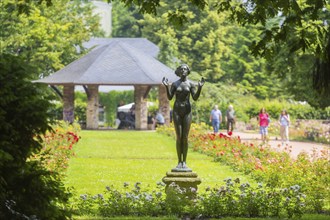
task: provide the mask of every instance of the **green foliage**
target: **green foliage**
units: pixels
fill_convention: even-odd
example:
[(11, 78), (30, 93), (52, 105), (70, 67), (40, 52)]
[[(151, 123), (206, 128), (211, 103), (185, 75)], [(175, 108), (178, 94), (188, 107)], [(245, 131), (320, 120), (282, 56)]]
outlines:
[(280, 114), (281, 110), (286, 109), (292, 119), (324, 119), (326, 120), (330, 118), (330, 108), (321, 109), (313, 107), (307, 103), (301, 103), (290, 100), (282, 99), (262, 100), (258, 99), (252, 95), (244, 95), (244, 89), (238, 90), (236, 86), (225, 85), (220, 83), (214, 84), (206, 83), (200, 98), (197, 102), (192, 102), (193, 110), (193, 121), (197, 123), (203, 122), (208, 124), (210, 112), (214, 105), (217, 104), (223, 115), (225, 114), (229, 104), (234, 106), (236, 116), (238, 121), (249, 122), (251, 119), (256, 118), (261, 108), (265, 107), (272, 119), (277, 120)]
[[(124, 183), (124, 190), (118, 190), (112, 187), (107, 186), (105, 193), (92, 196), (88, 194), (81, 195), (77, 202), (78, 214), (86, 214), (106, 217), (123, 216), (156, 216), (173, 215), (182, 218), (202, 218), (221, 218), (226, 216), (237, 217), (241, 216), (256, 217), (287, 217), (289, 218), (296, 217), (300, 218), (306, 210), (304, 202), (305, 195), (301, 191), (299, 186), (294, 186), (283, 189), (277, 189), (260, 184), (257, 186), (252, 186), (248, 183), (241, 183), (239, 178), (233, 180), (229, 178), (224, 180), (225, 184), (219, 187), (207, 188), (205, 192), (201, 192), (192, 199), (186, 196), (188, 190), (195, 192), (196, 189), (188, 189), (182, 188), (174, 184), (169, 185), (165, 191), (163, 183), (157, 183), (157, 189), (144, 189), (139, 182), (135, 183), (134, 188), (129, 191), (129, 184)], [(163, 194), (166, 190), (166, 195)]]
[[(103, 192), (105, 185), (112, 185), (115, 189), (120, 190), (124, 182), (131, 183), (140, 182), (144, 186), (152, 186), (163, 178), (166, 172), (172, 167), (176, 166), (177, 160), (175, 150), (175, 140), (164, 135), (153, 132), (145, 131), (135, 132), (137, 131), (98, 131), (84, 130), (80, 132), (81, 138), (75, 148), (76, 156), (70, 159), (66, 182), (66, 187), (74, 187), (76, 195), (87, 194), (94, 195), (98, 193)], [(189, 166), (203, 178), (203, 182), (198, 189), (203, 189), (209, 186), (214, 186), (220, 183), (219, 181), (230, 176), (241, 176), (242, 181), (254, 182), (250, 179), (245, 177), (240, 173), (236, 173), (228, 167), (214, 163), (213, 159), (196, 152), (189, 151), (188, 156), (188, 160)], [(111, 168), (116, 167), (116, 169)]]
[(305, 141), (309, 141), (327, 144), (329, 145), (330, 143), (330, 131), (329, 122), (325, 120), (297, 120), (293, 123), (291, 123), (290, 130), (290, 139), (294, 140)]
[(113, 125), (115, 124), (115, 120), (117, 117), (117, 108), (120, 103), (127, 104), (134, 102), (134, 92), (133, 90), (125, 91), (116, 91), (114, 90), (107, 93), (100, 93), (100, 104), (104, 105), (105, 107), (106, 116), (106, 120), (109, 125)]
[[(87, 104), (86, 95), (78, 92), (75, 95), (75, 100), (74, 107), (75, 105), (74, 111), (75, 121), (77, 121), (81, 126), (85, 126), (86, 124), (86, 114)], [(55, 99), (54, 101), (53, 99), (54, 105), (49, 111), (50, 116), (52, 120), (63, 120), (63, 102)]]
[(137, 21), (142, 18), (142, 16), (138, 11), (134, 5), (131, 5), (127, 8), (125, 8), (125, 4), (119, 1), (114, 1), (112, 4), (112, 37), (141, 37), (141, 31), (142, 27)]
[[(145, 15), (143, 20), (138, 22), (142, 24), (141, 31), (143, 36), (160, 45), (162, 53), (159, 58), (168, 65), (172, 67), (179, 61), (190, 64), (193, 70), (206, 77), (208, 82), (217, 82), (225, 80), (229, 83), (233, 82), (245, 91), (245, 94), (253, 94), (259, 98), (271, 98), (292, 95), (296, 100), (307, 101), (314, 106), (324, 108), (330, 105), (329, 95), (330, 91), (329, 63), (330, 51), (329, 19), (330, 17), (329, 2), (317, 0), (301, 1), (289, 1), (285, 0), (271, 1), (236, 1), (232, 0), (224, 1), (208, 1), (202, 0), (183, 2), (157, 1), (157, 5), (152, 2), (125, 1), (126, 5), (134, 4), (143, 12), (151, 13), (153, 15)], [(302, 53), (310, 56), (308, 63)], [(291, 62), (293, 56), (301, 62)], [(244, 27), (239, 27), (232, 22), (233, 20)], [(167, 23), (174, 23), (175, 29)], [(259, 58), (252, 57), (251, 53)], [(266, 64), (264, 57), (268, 60)], [(282, 79), (277, 78), (282, 75)]]
[[(260, 32), (256, 26), (241, 27), (229, 22), (229, 18), (228, 13), (217, 14), (216, 10), (210, 8), (202, 12), (181, 2), (172, 2), (164, 1), (158, 16), (146, 15), (136, 21), (141, 27), (142, 36), (146, 37), (160, 47), (159, 60), (173, 68), (177, 67), (178, 63), (183, 62), (190, 64), (192, 70), (203, 76), (209, 82), (214, 83), (225, 82), (234, 86), (246, 94), (253, 94), (260, 98), (265, 98), (282, 96), (285, 92), (280, 87), (280, 83), (276, 76), (267, 74), (267, 67), (265, 59), (257, 59), (250, 54), (248, 50), (253, 41), (257, 40)], [(186, 11), (186, 16), (190, 18), (179, 30), (167, 23), (166, 18), (173, 7), (182, 9)], [(136, 16), (130, 16), (126, 12), (125, 20), (134, 20)], [(127, 28), (123, 25), (118, 28), (124, 32)]]
[[(285, 146), (283, 150), (279, 152), (272, 150), (266, 145), (257, 146), (252, 143), (251, 144), (241, 143), (240, 137), (235, 138), (222, 134), (219, 135), (199, 133), (190, 134), (190, 142), (192, 143), (194, 150), (201, 152), (210, 156), (214, 157), (216, 161), (229, 165), (233, 168), (247, 174), (251, 174), (256, 180), (265, 184), (273, 188), (288, 188), (294, 185), (299, 185), (299, 190), (307, 196), (306, 198), (299, 198), (305, 200), (308, 210), (319, 213), (324, 209), (324, 203), (329, 201), (329, 188), (328, 184), (329, 178), (329, 164), (328, 162), (329, 152), (324, 150), (322, 155), (314, 155), (300, 154), (297, 160), (292, 160), (285, 151), (290, 151), (290, 146)], [(288, 215), (294, 209), (300, 208), (295, 206), (293, 207), (288, 207)], [(292, 202), (291, 197), (287, 202)]]
[[(304, 209), (305, 211), (304, 199), (298, 200), (294, 200), (298, 197), (304, 197), (305, 195), (301, 193), (299, 189), (295, 190), (294, 187), (287, 189), (277, 189), (269, 187), (265, 187), (260, 183), (256, 186), (252, 186), (248, 183), (241, 183), (238, 178), (234, 180), (229, 178), (225, 180), (226, 185), (219, 188), (210, 189), (199, 197), (202, 197), (201, 201), (205, 210), (204, 211), (206, 216), (214, 216), (218, 217), (225, 216), (250, 216), (248, 217), (266, 216), (283, 217), (284, 213), (290, 218), (294, 215), (299, 218), (302, 216)], [(294, 209), (290, 207), (294, 205)]]
[[(168, 165), (166, 158), (174, 153), (167, 152), (164, 141), (169, 141), (168, 145), (173, 145), (174, 141), (158, 134), (147, 132), (113, 132), (82, 131), (82, 138), (77, 147), (78, 158), (72, 158), (71, 169), (76, 165), (76, 174), (82, 177), (73, 181), (77, 185), (84, 181), (92, 185), (80, 186), (84, 194), (75, 198), (75, 209), (77, 215), (102, 216), (110, 217), (126, 215), (145, 216), (175, 215), (179, 217), (189, 217), (193, 218), (198, 216), (206, 218), (211, 217), (215, 218), (229, 216), (276, 216), (282, 219), (290, 217), (299, 218), (307, 212), (311, 207), (315, 207), (314, 211), (323, 210), (323, 198), (327, 198), (327, 189), (321, 187), (329, 187), (325, 184), (329, 181), (328, 169), (324, 169), (327, 165), (327, 160), (319, 160), (313, 162), (300, 158), (298, 163), (294, 165), (294, 172), (290, 169), (291, 163), (286, 163), (286, 158), (281, 154), (278, 158), (281, 162), (271, 161), (275, 168), (269, 174), (269, 184), (255, 184), (254, 182), (246, 183), (246, 180), (228, 178), (223, 182), (217, 182), (217, 186), (213, 185), (209, 188), (200, 189), (198, 196), (195, 200), (186, 201), (179, 192), (172, 191), (169, 198), (165, 197), (164, 189), (159, 182), (156, 189), (152, 184), (144, 181), (158, 173), (154, 169), (167, 169)], [(208, 179), (206, 171), (219, 180), (220, 174), (224, 172), (223, 166), (213, 162), (208, 163), (204, 158), (200, 158), (201, 162), (198, 166), (194, 165), (198, 174), (203, 177), (203, 185)], [(223, 146), (232, 156), (232, 162), (242, 162), (233, 155), (239, 152), (238, 148), (241, 143), (228, 139), (227, 146)], [(256, 145), (255, 149), (260, 156), (262, 167), (266, 168), (267, 160), (274, 155), (264, 148), (262, 152)], [(202, 147), (200, 143), (209, 144), (209, 148), (217, 152), (213, 146), (218, 139), (206, 139), (196, 144)], [(192, 135), (199, 139), (198, 132), (205, 133), (198, 125), (192, 125)], [(139, 173), (134, 180), (142, 179), (143, 181), (130, 186), (133, 173)], [(283, 183), (286, 176), (290, 176), (287, 187), (273, 187)], [(199, 160), (192, 151), (189, 155), (191, 162)], [(106, 191), (102, 190), (109, 180), (117, 186), (106, 187)], [(244, 146), (242, 153), (246, 155), (252, 146)], [(90, 192), (96, 188), (96, 184), (100, 185), (104, 184), (102, 188), (98, 187), (96, 194)], [(163, 161), (155, 168), (154, 159)], [(96, 157), (96, 155), (106, 162), (100, 164)], [(207, 164), (207, 168), (203, 172), (198, 169)], [(131, 164), (135, 157), (139, 162), (135, 164)], [(151, 163), (147, 163), (147, 158), (152, 158)], [(91, 166), (95, 168), (91, 173), (89, 170)], [(285, 171), (291, 172), (289, 174), (281, 175)], [(157, 152), (154, 143), (157, 139)], [(108, 167), (117, 167), (117, 169), (108, 169)], [(162, 177), (155, 177), (155, 182)], [(252, 167), (241, 164), (241, 167)], [(149, 177), (144, 179), (145, 173)], [(81, 175), (82, 168), (85, 172)], [(267, 155), (264, 159), (261, 155)], [(309, 177), (313, 179), (311, 184)], [(118, 179), (121, 180), (118, 186)], [(220, 173), (216, 173), (219, 168)], [(121, 187), (124, 182), (124, 188)], [(299, 186), (295, 183), (299, 182)]]
[(32, 216), (43, 219), (64, 219), (70, 215), (66, 207), (69, 194), (66, 192), (62, 182), (58, 180), (57, 175), (51, 173), (43, 168), (39, 162), (26, 160), (34, 153), (39, 152), (42, 147), (40, 143), (42, 135), (50, 128), (48, 124), (48, 115), (47, 111), (50, 106), (45, 91), (46, 87), (41, 87), (31, 83), (31, 76), (33, 71), (25, 60), (19, 58), (8, 54), (2, 54), (0, 57), (0, 94), (1, 98), (0, 107), (0, 171), (1, 175), (0, 180), (0, 219), (12, 219), (33, 218)]
[(31, 155), (27, 160), (38, 162), (49, 172), (58, 174), (62, 180), (65, 175), (65, 173), (68, 167), (69, 160), (74, 154), (73, 147), (79, 140), (78, 131), (79, 133), (80, 127), (78, 124), (74, 123), (70, 125), (66, 122), (60, 121), (53, 125), (52, 126), (52, 130), (47, 132), (42, 137), (42, 147), (40, 151)]
[[(17, 55), (23, 58), (35, 68), (33, 75), (35, 79), (41, 75), (46, 76), (62, 68), (69, 63), (78, 58), (83, 53), (82, 42), (87, 41), (94, 32), (97, 33), (99, 29), (99, 19), (94, 15), (92, 15), (92, 8), (91, 4), (84, 4), (80, 1), (74, 1), (64, 0), (52, 1), (51, 7), (44, 1), (19, 2), (12, 0), (2, 0), (0, 4), (1, 9), (0, 16), (2, 23), (2, 30), (0, 33), (0, 49), (1, 53), (7, 53)], [(81, 54), (76, 51), (79, 47)]]
[[(76, 98), (75, 101), (75, 107), (74, 111), (75, 119), (80, 125), (84, 126), (86, 123), (86, 117), (87, 101), (83, 101), (80, 99)], [(63, 111), (61, 108), (61, 112)]]
[[(121, 0), (128, 5), (136, 4), (139, 7), (141, 12), (155, 14), (160, 13), (164, 10), (169, 11), (168, 15), (169, 19), (173, 21), (177, 24), (183, 25), (193, 19), (188, 12), (187, 8), (193, 9), (207, 10), (212, 7), (220, 13), (229, 12), (231, 18), (241, 24), (255, 24), (260, 23), (262, 26), (262, 38), (254, 43), (254, 53), (259, 54), (266, 55), (272, 52), (272, 48), (267, 46), (272, 43), (276, 43), (285, 42), (293, 32), (297, 38), (292, 42), (291, 51), (296, 51), (300, 49), (305, 50), (309, 48), (313, 49), (314, 54), (326, 55), (326, 36), (329, 36), (327, 32), (327, 22), (321, 22), (329, 18), (329, 3), (326, 1), (315, 0), (305, 1), (298, 1), (289, 2), (285, 0), (271, 1), (264, 1), (262, 2), (254, 0), (246, 1), (238, 1), (230, 0), (221, 2), (200, 0), (184, 2), (185, 3), (176, 5), (177, 11), (173, 11), (166, 9), (167, 5), (152, 2), (142, 2), (130, 0)], [(316, 35), (310, 33), (317, 33)]]

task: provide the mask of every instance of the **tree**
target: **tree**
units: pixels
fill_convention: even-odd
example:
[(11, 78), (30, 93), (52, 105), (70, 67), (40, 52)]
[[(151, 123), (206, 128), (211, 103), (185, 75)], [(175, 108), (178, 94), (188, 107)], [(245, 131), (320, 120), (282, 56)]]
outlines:
[(77, 48), (92, 35), (90, 31), (95, 31), (99, 28), (97, 18), (93, 16), (90, 5), (81, 6), (80, 1), (61, 0), (57, 1), (28, 1), (2, 0), (0, 4), (0, 20), (1, 24), (0, 41), (0, 173), (0, 219), (65, 219), (70, 217), (68, 206), (68, 200), (70, 196), (56, 173), (51, 173), (43, 168), (38, 162), (28, 160), (30, 155), (41, 150), (40, 137), (49, 127), (49, 117), (48, 110), (50, 106), (47, 95), (46, 89), (30, 82), (41, 74), (46, 75), (57, 70), (77, 58), (82, 54), (77, 52)]
[(49, 103), (43, 89), (39, 86), (31, 82), (34, 69), (30, 67), (28, 63), (19, 57), (8, 54), (2, 54), (0, 57), (0, 94), (1, 98), (0, 107), (0, 219), (65, 219), (71, 215), (65, 208), (68, 204), (69, 194), (65, 189), (63, 184), (57, 177), (57, 173), (52, 173), (44, 169), (39, 163), (27, 160), (33, 152), (38, 152), (41, 148), (40, 140), (43, 133), (49, 129), (48, 116)]
[(253, 94), (260, 98), (268, 98), (278, 97), (280, 93), (285, 93), (280, 87), (279, 79), (274, 75), (270, 75), (267, 69), (267, 64), (265, 59), (256, 58), (250, 54), (248, 48), (254, 40), (258, 40), (261, 31), (254, 25), (250, 25), (246, 27), (241, 27), (229, 21), (227, 13), (218, 14), (214, 9), (210, 8), (206, 9), (202, 12), (186, 9), (187, 15), (190, 19), (179, 28), (175, 29), (165, 20), (171, 8), (180, 8), (183, 3), (177, 2), (163, 1), (161, 10), (159, 10), (158, 16), (144, 15), (144, 19), (137, 21), (143, 25), (142, 31), (143, 35), (160, 46), (160, 60), (173, 68), (177, 66), (176, 61), (186, 62), (190, 65), (192, 70), (197, 72), (204, 76), (208, 82), (217, 83), (219, 82), (229, 84), (232, 86), (238, 85), (247, 94)]
[[(83, 51), (82, 43), (90, 38), (94, 33), (99, 35), (99, 21), (98, 17), (92, 15), (92, 6), (89, 4), (83, 4), (79, 1), (60, 0), (51, 2), (51, 7), (44, 1), (32, 1), (25, 3), (21, 1), (9, 0), (2, 0), (0, 4), (1, 9), (0, 14), (1, 25), (0, 40), (1, 40), (0, 49), (1, 53), (13, 54), (22, 57), (35, 67), (35, 79), (40, 74), (46, 76), (62, 68), (82, 55)], [(80, 53), (76, 50), (80, 48)]]
[(137, 21), (143, 17), (138, 11), (134, 5), (130, 6), (129, 8), (125, 8), (124, 4), (118, 1), (112, 3), (112, 37), (141, 37), (142, 33), (141, 32), (141, 26)]
[[(260, 39), (251, 46), (251, 50), (254, 55), (263, 57), (270, 59), (276, 55), (275, 47), (284, 43), (288, 44), (290, 53), (308, 52), (314, 57), (313, 66), (314, 68), (309, 71), (307, 75), (311, 82), (312, 88), (322, 99), (326, 99), (330, 93), (330, 28), (329, 24), (330, 12), (329, 13), (330, 6), (329, 2), (324, 0), (305, 0), (301, 1), (275, 0), (277, 1), (269, 0), (262, 1), (254, 0), (238, 1), (234, 0), (218, 1), (194, 0), (189, 0), (186, 4), (201, 10), (208, 10), (208, 2), (214, 3), (213, 6), (217, 9), (219, 13), (229, 12), (232, 19), (243, 25), (252, 24), (259, 24), (262, 32)], [(163, 6), (160, 0), (141, 1), (127, 0), (120, 0), (127, 5), (136, 4), (141, 13), (146, 13), (157, 14)], [(190, 18), (186, 6), (179, 6), (174, 10), (168, 12), (168, 20), (176, 25), (183, 26)], [(330, 105), (330, 102), (316, 103), (322, 107)], [(294, 33), (295, 38), (290, 38), (290, 43), (288, 37)]]

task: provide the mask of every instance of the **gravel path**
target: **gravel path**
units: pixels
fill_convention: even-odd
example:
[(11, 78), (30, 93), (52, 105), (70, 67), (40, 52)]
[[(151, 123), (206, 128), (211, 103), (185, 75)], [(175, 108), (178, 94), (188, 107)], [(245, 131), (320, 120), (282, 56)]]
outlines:
[[(273, 149), (278, 150), (282, 150), (286, 151), (290, 154), (292, 158), (296, 158), (297, 157), (299, 153), (305, 152), (311, 156), (314, 157), (327, 156), (330, 160), (330, 146), (328, 145), (316, 143), (309, 142), (305, 142), (291, 141), (283, 146), (280, 140), (281, 139), (277, 140), (278, 137), (270, 136), (269, 142), (268, 143)], [(245, 142), (250, 142), (259, 144), (260, 142), (261, 144), (261, 139), (260, 134), (256, 133), (250, 133), (238, 132), (234, 131), (232, 136), (240, 136), (241, 140)], [(224, 133), (226, 132), (224, 131), (220, 131)]]

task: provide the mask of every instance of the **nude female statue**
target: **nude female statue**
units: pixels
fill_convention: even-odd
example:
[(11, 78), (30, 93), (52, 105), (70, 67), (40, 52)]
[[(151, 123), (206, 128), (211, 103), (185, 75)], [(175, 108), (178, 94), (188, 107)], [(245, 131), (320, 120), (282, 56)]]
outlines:
[(176, 136), (176, 147), (178, 160), (178, 164), (176, 169), (186, 169), (190, 170), (186, 164), (186, 160), (188, 149), (188, 136), (192, 119), (191, 106), (190, 101), (190, 94), (195, 101), (199, 98), (201, 91), (202, 87), (205, 82), (204, 77), (199, 81), (196, 90), (196, 84), (193, 82), (187, 79), (187, 77), (190, 73), (190, 70), (187, 64), (182, 64), (176, 69), (175, 74), (181, 78), (171, 84), (173, 85), (169, 86), (168, 79), (164, 77), (162, 81), (163, 85), (165, 85), (168, 99), (171, 100), (175, 94), (176, 98), (173, 108), (173, 119), (175, 128)]

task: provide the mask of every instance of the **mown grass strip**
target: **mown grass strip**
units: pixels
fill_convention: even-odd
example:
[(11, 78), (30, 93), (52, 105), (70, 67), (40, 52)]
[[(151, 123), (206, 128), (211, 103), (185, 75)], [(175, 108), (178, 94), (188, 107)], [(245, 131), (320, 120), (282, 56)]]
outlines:
[[(155, 132), (145, 131), (89, 131), (85, 130), (80, 133), (81, 139), (75, 148), (76, 156), (71, 159), (67, 174), (66, 185), (74, 188), (77, 195), (88, 193), (93, 195), (104, 191), (106, 186), (113, 186), (119, 190), (123, 187), (123, 183), (126, 182), (133, 184), (137, 182), (141, 182), (143, 187), (151, 186), (153, 189), (160, 180), (165, 176), (166, 172), (175, 166), (177, 162), (175, 144), (175, 140), (167, 136)], [(254, 182), (240, 173), (234, 172), (228, 167), (215, 162), (209, 157), (193, 151), (189, 151), (187, 161), (189, 166), (196, 172), (202, 180), (202, 184), (198, 187), (202, 190), (209, 186), (223, 185), (223, 179), (230, 177), (234, 178), (240, 177), (243, 182)]]

